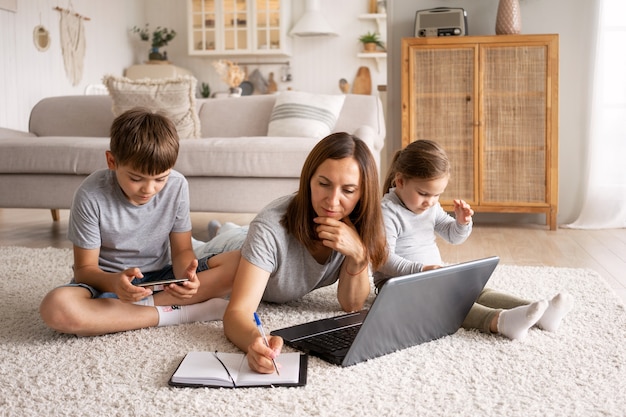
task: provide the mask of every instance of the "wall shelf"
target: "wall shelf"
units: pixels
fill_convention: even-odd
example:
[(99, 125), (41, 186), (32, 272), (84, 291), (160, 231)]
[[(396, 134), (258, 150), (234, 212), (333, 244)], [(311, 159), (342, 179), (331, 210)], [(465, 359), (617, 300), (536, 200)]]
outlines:
[[(376, 23), (377, 27), (377, 31), (381, 36), (383, 42), (385, 45), (387, 40), (386, 31), (386, 21), (387, 15), (378, 13), (368, 13), (359, 15), (359, 19), (363, 20), (372, 21)], [(387, 54), (384, 50), (379, 52), (361, 52), (357, 54), (357, 58), (370, 59), (374, 59), (376, 62), (377, 70), (380, 71), (381, 69), (381, 65), (386, 65), (386, 60)]]
[(387, 53), (385, 52), (362, 52), (357, 54), (357, 57), (360, 58), (371, 59), (375, 59), (377, 67), (377, 71), (378, 69), (380, 72), (381, 65), (386, 65), (386, 61)]
[(381, 34), (386, 33), (386, 14), (361, 14), (363, 15), (359, 15), (359, 19), (366, 20), (375, 20), (377, 25), (378, 31)]

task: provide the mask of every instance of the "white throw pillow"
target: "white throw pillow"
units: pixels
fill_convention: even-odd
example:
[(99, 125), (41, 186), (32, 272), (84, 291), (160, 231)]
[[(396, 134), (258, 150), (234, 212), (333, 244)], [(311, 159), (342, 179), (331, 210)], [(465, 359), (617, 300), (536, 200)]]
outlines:
[(268, 137), (310, 137), (320, 139), (331, 133), (334, 128), (345, 99), (345, 95), (323, 95), (303, 92), (285, 91), (278, 94), (271, 116), (268, 128)]
[(171, 119), (175, 125), (180, 139), (191, 138), (196, 138), (200, 136), (200, 122), (196, 110), (195, 92), (197, 81), (194, 77), (186, 75), (173, 78), (149, 79), (148, 78), (133, 80), (123, 77), (119, 77), (107, 75), (102, 79), (113, 101), (112, 111), (116, 117), (128, 110), (137, 107), (145, 107), (153, 111), (162, 113)]

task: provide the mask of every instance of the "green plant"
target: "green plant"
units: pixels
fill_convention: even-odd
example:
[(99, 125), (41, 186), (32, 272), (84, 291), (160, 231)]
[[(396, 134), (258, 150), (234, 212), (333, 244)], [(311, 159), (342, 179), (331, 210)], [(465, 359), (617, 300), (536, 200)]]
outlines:
[(369, 30), (366, 34), (362, 35), (359, 37), (359, 41), (364, 44), (370, 43), (374, 43), (377, 47), (378, 46), (382, 48), (385, 48), (384, 44), (381, 39), (379, 33), (375, 32), (369, 32)]
[(202, 82), (201, 85), (201, 96), (204, 98), (208, 98), (210, 95), (210, 87), (208, 83)]
[[(175, 30), (171, 29), (165, 28), (159, 26), (152, 32), (151, 43), (151, 47), (157, 49), (162, 47), (168, 45), (168, 43), (174, 39), (177, 34)], [(137, 33), (142, 41), (150, 41), (150, 33), (149, 24), (146, 24), (144, 28), (140, 28), (136, 26), (133, 27), (132, 32)]]

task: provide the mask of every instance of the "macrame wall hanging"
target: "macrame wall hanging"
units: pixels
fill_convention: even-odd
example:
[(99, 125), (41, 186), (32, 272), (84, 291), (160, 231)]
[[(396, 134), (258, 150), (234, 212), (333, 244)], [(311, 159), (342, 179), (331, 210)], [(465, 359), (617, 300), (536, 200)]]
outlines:
[(68, 9), (57, 7), (53, 8), (60, 12), (60, 37), (66, 75), (71, 82), (73, 86), (78, 85), (82, 77), (86, 45), (83, 23), (83, 20), (89, 20), (91, 19), (74, 12), (70, 1)]

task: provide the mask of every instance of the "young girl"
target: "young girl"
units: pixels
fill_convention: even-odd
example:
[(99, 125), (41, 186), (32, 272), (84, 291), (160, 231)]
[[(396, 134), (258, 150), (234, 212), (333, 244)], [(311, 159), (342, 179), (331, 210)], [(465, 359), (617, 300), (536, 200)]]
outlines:
[[(449, 216), (437, 202), (448, 184), (450, 173), (449, 162), (445, 151), (434, 142), (427, 140), (417, 140), (395, 154), (383, 188), (386, 192), (382, 201), (383, 214), (389, 253), (386, 263), (374, 275), (374, 282), (378, 288), (390, 277), (410, 274), (441, 267), (442, 259), (434, 237), (436, 233), (451, 244), (461, 244), (471, 234), (473, 209), (464, 200), (454, 200), (455, 217)], [(557, 331), (562, 319), (573, 306), (573, 299), (568, 293), (559, 293), (549, 300), (530, 302), (508, 294), (485, 288), (461, 325), (467, 329), (478, 329), (487, 333), (498, 333), (511, 339), (522, 339), (527, 335), (528, 329), (535, 325), (545, 330)]]

